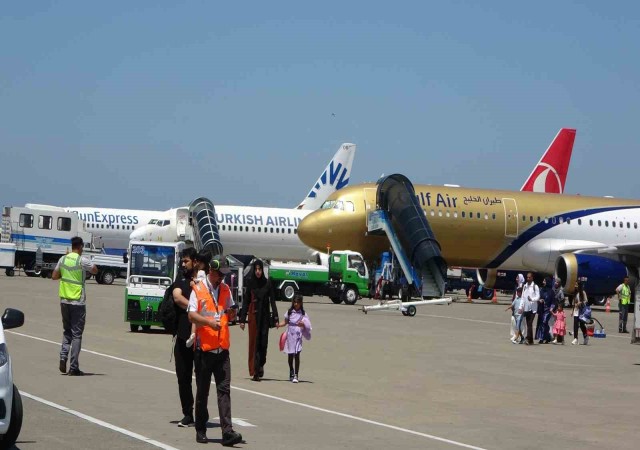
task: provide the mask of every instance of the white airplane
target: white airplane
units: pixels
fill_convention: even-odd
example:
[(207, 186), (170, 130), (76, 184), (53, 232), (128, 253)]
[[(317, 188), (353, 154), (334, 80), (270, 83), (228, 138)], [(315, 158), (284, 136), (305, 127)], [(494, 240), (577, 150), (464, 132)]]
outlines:
[[(348, 184), (356, 149), (356, 144), (343, 143), (302, 202), (294, 209), (219, 205), (215, 207), (221, 239), (226, 253), (241, 255), (253, 255), (267, 257), (273, 259), (306, 260), (315, 252), (303, 244), (297, 237), (297, 226), (304, 216), (324, 203), (327, 196)], [(163, 211), (111, 209), (88, 207), (69, 207), (65, 210), (76, 212), (86, 222), (87, 230), (92, 233), (106, 253), (119, 255), (126, 251), (130, 239), (164, 241), (174, 242), (187, 225), (187, 207)]]

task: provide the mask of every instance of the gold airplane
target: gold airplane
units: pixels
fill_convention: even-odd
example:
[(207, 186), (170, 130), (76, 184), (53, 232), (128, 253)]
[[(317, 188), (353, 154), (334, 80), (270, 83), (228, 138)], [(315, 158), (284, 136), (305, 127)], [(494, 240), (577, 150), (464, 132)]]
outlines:
[[(632, 282), (637, 281), (640, 262), (640, 201), (635, 200), (482, 189), (450, 186), (412, 185), (403, 175), (393, 175), (383, 180), (395, 177), (399, 183), (406, 179), (407, 189), (405, 196), (414, 196), (414, 204), (424, 215), (442, 251), (442, 256), (450, 266), (487, 268), (491, 278), (498, 269), (532, 271), (557, 275), (562, 279), (566, 292), (572, 292), (576, 280), (586, 281), (589, 293), (594, 295), (613, 292), (625, 275), (629, 275)], [(308, 246), (321, 251), (347, 249), (360, 252), (369, 262), (391, 247), (387, 237), (368, 233), (368, 214), (390, 200), (380, 201), (378, 193), (379, 184), (365, 184), (349, 186), (331, 195), (319, 210), (308, 215), (299, 225), (298, 232), (301, 240)]]

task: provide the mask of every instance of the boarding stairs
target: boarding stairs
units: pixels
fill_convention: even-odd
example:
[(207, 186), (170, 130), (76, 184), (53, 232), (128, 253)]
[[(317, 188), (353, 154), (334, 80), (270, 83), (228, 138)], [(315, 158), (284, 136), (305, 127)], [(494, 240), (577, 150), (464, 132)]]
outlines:
[(208, 198), (201, 197), (192, 201), (189, 206), (189, 223), (191, 225), (185, 233), (186, 238), (193, 241), (194, 246), (198, 251), (207, 250), (216, 258), (222, 257), (223, 251), (223, 246), (221, 242), (218, 227), (216, 220), (215, 208), (212, 202)]
[(389, 176), (378, 181), (376, 201), (376, 209), (370, 212), (368, 216), (368, 234), (385, 234), (408, 282), (424, 298), (438, 299), (444, 297), (446, 280), (446, 263), (441, 255), (440, 247), (433, 233), (425, 215), (416, 198), (413, 186), (409, 180), (402, 175), (397, 174)]

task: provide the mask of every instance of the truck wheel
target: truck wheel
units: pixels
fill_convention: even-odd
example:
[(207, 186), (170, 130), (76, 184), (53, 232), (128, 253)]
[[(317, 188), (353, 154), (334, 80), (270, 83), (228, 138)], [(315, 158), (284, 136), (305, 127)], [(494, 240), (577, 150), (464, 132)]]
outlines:
[(115, 278), (115, 274), (110, 270), (105, 270), (102, 274), (102, 283), (108, 285), (110, 285), (114, 282)]
[(23, 269), (25, 273), (28, 277), (35, 277), (40, 275), (40, 271), (39, 270), (36, 274), (35, 267), (35, 260), (32, 260), (32, 261), (25, 263)]
[(407, 307), (407, 315), (411, 317), (415, 316), (417, 311), (415, 306), (413, 305), (411, 305)]
[(294, 296), (296, 293), (296, 289), (294, 284), (289, 282), (283, 285), (280, 292), (283, 299), (290, 302), (292, 301)]
[(130, 324), (130, 331), (132, 332), (136, 332), (138, 331), (139, 325), (135, 324)]
[(11, 448), (15, 443), (20, 433), (23, 419), (23, 409), (21, 397), (17, 387), (13, 384), (13, 397), (10, 424), (6, 434), (0, 438), (1, 440), (2, 448)]
[(103, 274), (102, 271), (100, 271), (95, 275), (95, 279), (98, 284), (103, 284), (102, 278)]
[(7, 277), (13, 277), (15, 274), (15, 270), (12, 268), (7, 268), (5, 272)]
[(339, 297), (331, 297), (331, 301), (335, 304), (339, 304), (342, 303), (342, 299)]
[(354, 305), (356, 302), (358, 298), (358, 294), (356, 290), (352, 287), (348, 286), (343, 293), (343, 300), (345, 304), (350, 305)]

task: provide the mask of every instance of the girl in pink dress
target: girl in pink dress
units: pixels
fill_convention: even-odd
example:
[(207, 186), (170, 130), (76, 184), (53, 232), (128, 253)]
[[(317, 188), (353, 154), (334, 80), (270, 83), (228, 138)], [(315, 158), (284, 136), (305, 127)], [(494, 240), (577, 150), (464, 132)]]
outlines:
[(311, 324), (308, 316), (305, 312), (303, 306), (303, 297), (300, 295), (295, 295), (292, 301), (292, 305), (284, 316), (284, 321), (277, 326), (281, 326), (288, 325), (283, 352), (288, 354), (288, 362), (290, 370), (290, 381), (297, 384), (300, 366), (300, 355), (302, 348), (302, 338), (309, 340), (311, 337)]
[(556, 344), (560, 343), (564, 346), (564, 337), (566, 333), (566, 318), (565, 314), (563, 310), (563, 305), (559, 303), (556, 311), (550, 311), (555, 316), (556, 320), (554, 324), (553, 329), (554, 338), (553, 343)]

